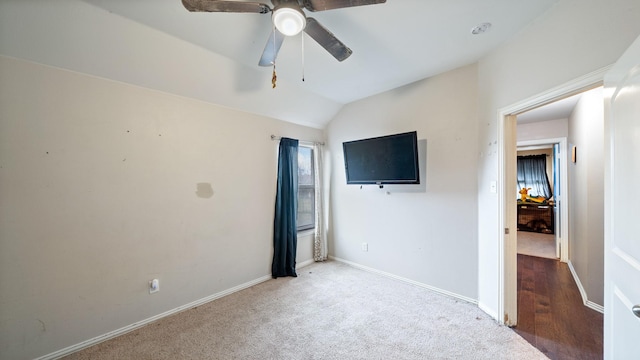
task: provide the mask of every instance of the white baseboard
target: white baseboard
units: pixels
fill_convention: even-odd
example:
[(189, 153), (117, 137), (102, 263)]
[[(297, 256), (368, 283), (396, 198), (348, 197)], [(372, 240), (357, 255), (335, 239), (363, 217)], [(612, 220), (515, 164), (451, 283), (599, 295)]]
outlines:
[[(257, 279), (242, 284), (181, 306), (151, 317), (82, 342), (59, 350), (37, 358), (34, 360), (51, 360), (60, 358), (81, 350), (120, 336), (163, 318), (189, 309), (194, 308), (215, 300), (272, 279), (272, 275), (266, 275)], [(344, 260), (339, 258), (331, 257), (331, 259), (341, 262), (360, 269), (378, 274), (428, 289), (445, 295), (465, 301), (470, 303), (477, 304), (477, 300), (466, 297), (447, 291), (381, 271)], [(315, 263), (313, 258), (300, 263), (296, 264), (296, 270)]]
[(586, 306), (590, 308), (603, 314), (604, 314), (604, 308), (603, 306), (593, 302), (587, 300), (584, 304)]
[[(266, 275), (259, 278), (209, 296), (151, 317), (121, 328), (68, 347), (40, 357), (34, 360), (44, 360), (57, 359), (78, 351), (125, 334), (165, 317), (193, 308), (200, 306), (204, 304), (250, 287), (266, 281), (272, 279), (272, 275)], [(314, 263), (313, 258), (295, 265), (297, 270)]]
[(313, 264), (315, 262), (314, 259), (310, 259), (310, 260), (305, 261), (301, 263), (297, 263), (296, 266), (296, 270), (307, 266)]
[(604, 314), (604, 308), (603, 306), (588, 300), (588, 296), (583, 286), (582, 285), (580, 280), (570, 260), (567, 263), (568, 266), (581, 295), (584, 305), (594, 310)]
[(359, 269), (380, 275), (404, 282), (436, 292), (454, 298), (477, 305), (478, 301), (477, 300), (435, 287), (409, 279), (385, 272), (356, 263), (333, 256), (329, 256), (330, 259), (340, 262)]
[[(272, 275), (266, 275), (259, 278), (209, 296), (192, 302), (132, 324), (82, 342), (40, 357), (35, 360), (44, 360), (57, 359), (78, 351), (87, 348), (130, 332), (165, 317), (193, 308), (242, 290), (266, 281), (272, 279)], [(306, 261), (296, 267), (299, 268), (310, 264), (314, 261), (312, 259), (310, 262)]]
[[(495, 311), (496, 310), (492, 309), (483, 303), (482, 302), (478, 302), (477, 304), (480, 309), (481, 310), (486, 313), (486, 314), (502, 324), (504, 323), (504, 319), (501, 319)], [(505, 316), (501, 317), (504, 318), (504, 317)]]

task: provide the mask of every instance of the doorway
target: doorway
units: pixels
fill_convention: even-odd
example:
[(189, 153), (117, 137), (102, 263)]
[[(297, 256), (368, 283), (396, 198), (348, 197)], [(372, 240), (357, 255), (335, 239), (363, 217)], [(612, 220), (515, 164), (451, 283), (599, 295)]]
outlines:
[[(560, 135), (565, 135), (560, 138), (549, 138), (534, 140), (522, 140), (524, 135), (519, 136), (517, 144), (517, 155), (520, 160), (543, 160), (546, 178), (542, 179), (527, 177), (526, 181), (545, 181), (548, 185), (548, 192), (543, 196), (544, 200), (532, 201), (530, 196), (537, 197), (543, 195), (534, 188), (532, 193), (523, 200), (519, 199), (516, 206), (517, 226), (516, 238), (518, 254), (554, 259), (559, 259), (566, 263), (568, 259), (568, 200), (566, 196), (567, 192), (567, 161), (564, 155), (567, 151), (567, 138), (565, 132), (567, 119), (562, 117), (575, 106), (576, 99), (573, 99), (554, 115), (548, 115), (552, 117), (562, 116), (559, 118), (536, 123), (519, 123), (518, 128), (526, 126), (540, 128), (542, 133), (553, 134), (553, 126), (561, 129)], [(519, 188), (525, 187), (530, 190), (532, 185), (522, 183)], [(526, 166), (520, 165), (520, 171), (526, 171)], [(525, 177), (520, 173), (519, 178)], [(533, 156), (535, 159), (526, 159)]]
[[(515, 174), (516, 174), (517, 122), (517, 116), (522, 115), (528, 111), (539, 108), (554, 102), (600, 86), (608, 68), (604, 68), (533, 97), (499, 110), (498, 115), (498, 138), (500, 142), (498, 154), (499, 160), (499, 176), (500, 180), (498, 193), (500, 198), (499, 203), (500, 210), (499, 227), (504, 229), (504, 235), (499, 240), (504, 256), (500, 257), (502, 296), (498, 310), (504, 317), (504, 323), (509, 326), (515, 326), (518, 320), (517, 311), (517, 231), (516, 194), (517, 194)], [(560, 259), (568, 261), (568, 248), (563, 249), (561, 240)], [(565, 141), (566, 145), (566, 154), (570, 151), (571, 145)], [(568, 216), (567, 211), (563, 211), (561, 206), (560, 216)], [(569, 226), (565, 226), (560, 229), (561, 233), (568, 231)], [(539, 137), (535, 140), (543, 139)]]
[[(526, 149), (530, 152), (519, 154), (544, 160), (547, 156), (555, 169), (549, 175), (554, 192), (541, 199), (547, 212), (541, 211), (539, 205), (513, 201), (516, 193), (505, 192), (505, 204), (512, 204), (517, 208), (515, 224), (519, 229), (523, 226), (520, 209), (525, 204), (526, 214), (538, 213), (532, 223), (545, 220), (547, 224), (554, 218), (552, 227), (559, 239), (552, 247), (551, 256), (540, 256), (536, 254), (523, 254), (519, 249), (516, 256), (517, 276), (516, 303), (512, 309), (517, 312), (515, 319), (509, 314), (510, 325), (528, 341), (552, 358), (566, 358), (558, 355), (568, 349), (584, 351), (578, 358), (602, 357), (602, 305), (602, 298), (598, 298), (604, 286), (592, 281), (590, 271), (603, 273), (603, 252), (595, 252), (590, 240), (591, 220), (597, 220), (599, 216), (590, 216), (600, 206), (600, 222), (604, 224), (603, 201), (589, 202), (590, 197), (598, 198), (604, 194), (604, 188), (598, 190), (599, 176), (603, 177), (604, 168), (601, 159), (592, 154), (591, 146), (598, 148), (598, 143), (604, 144), (603, 133), (591, 119), (594, 114), (600, 114), (600, 123), (604, 125), (604, 117), (602, 88), (593, 90), (585, 89), (583, 101), (577, 101), (569, 106), (565, 128), (564, 137), (557, 139), (544, 139), (539, 126), (534, 140), (521, 141), (523, 132), (519, 128), (520, 116), (526, 117), (527, 111), (505, 117), (505, 129), (516, 127), (517, 131), (506, 132), (505, 141), (505, 153)], [(505, 156), (505, 190), (511, 182), (517, 182), (519, 188), (523, 187), (520, 175), (513, 177), (514, 170), (523, 171), (522, 166), (509, 166), (508, 161), (514, 162), (515, 155)], [(583, 316), (564, 317), (564, 312), (556, 310), (567, 308), (582, 312)], [(581, 163), (576, 163), (575, 148), (576, 142), (584, 153)], [(514, 230), (511, 240), (520, 245), (523, 232)], [(578, 329), (591, 327), (594, 331), (580, 335)], [(513, 224), (508, 212), (504, 223)], [(505, 256), (505, 264), (512, 260), (508, 252)], [(589, 103), (599, 104), (600, 108), (595, 110)], [(575, 249), (569, 257), (569, 244)], [(596, 303), (589, 301), (589, 294), (596, 299)], [(569, 198), (568, 186), (572, 191), (573, 198)], [(562, 337), (566, 333), (573, 334), (571, 338)], [(590, 109), (590, 116), (583, 116)], [(599, 174), (592, 174), (597, 167)], [(542, 105), (536, 111), (547, 107)], [(600, 158), (603, 151), (597, 151)], [(551, 286), (563, 283), (561, 287)], [(569, 238), (570, 228), (573, 239)], [(572, 211), (571, 222), (568, 215)]]

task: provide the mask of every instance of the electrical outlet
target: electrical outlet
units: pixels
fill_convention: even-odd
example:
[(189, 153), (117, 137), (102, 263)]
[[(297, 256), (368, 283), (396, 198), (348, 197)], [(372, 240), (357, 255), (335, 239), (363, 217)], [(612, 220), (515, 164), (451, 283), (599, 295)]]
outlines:
[(364, 242), (361, 245), (362, 251), (367, 252), (368, 250), (368, 243)]
[(159, 280), (157, 279), (152, 279), (154, 280), (149, 281), (149, 293), (151, 294), (159, 291)]

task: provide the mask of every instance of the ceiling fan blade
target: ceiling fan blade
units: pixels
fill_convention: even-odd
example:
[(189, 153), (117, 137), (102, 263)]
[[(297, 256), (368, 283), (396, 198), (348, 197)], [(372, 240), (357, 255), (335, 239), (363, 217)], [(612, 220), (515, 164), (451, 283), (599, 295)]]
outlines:
[(274, 29), (268, 40), (266, 44), (261, 58), (259, 62), (259, 66), (270, 66), (274, 64), (277, 57), (279, 51), (283, 43), (285, 36), (276, 29)]
[(385, 3), (387, 0), (304, 0), (303, 4), (306, 9), (313, 12), (318, 11), (330, 10), (334, 9), (350, 7), (369, 5)]
[(189, 12), (225, 12), (248, 13), (269, 13), (271, 10), (269, 6), (265, 4), (257, 2), (228, 1), (208, 0), (182, 0), (183, 5)]
[(352, 54), (352, 50), (347, 47), (328, 30), (320, 24), (313, 18), (307, 16), (307, 24), (304, 31), (324, 48), (339, 61), (342, 61), (346, 59)]

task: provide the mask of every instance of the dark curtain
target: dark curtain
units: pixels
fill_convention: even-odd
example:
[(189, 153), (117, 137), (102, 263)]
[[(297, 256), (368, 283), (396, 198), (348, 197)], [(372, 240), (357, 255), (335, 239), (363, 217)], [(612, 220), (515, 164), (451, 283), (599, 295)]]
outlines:
[(290, 276), (297, 277), (295, 270), (296, 262), (295, 262), (297, 246), (297, 219), (298, 169), (298, 140), (286, 138), (281, 138), (279, 147), (277, 189), (275, 206), (274, 229), (274, 253), (272, 265), (272, 278)]
[(529, 195), (533, 197), (539, 196), (543, 196), (547, 199), (551, 198), (553, 194), (548, 179), (546, 169), (546, 155), (533, 155), (529, 156), (517, 156), (517, 174), (518, 190), (525, 188), (532, 188), (529, 191)]

